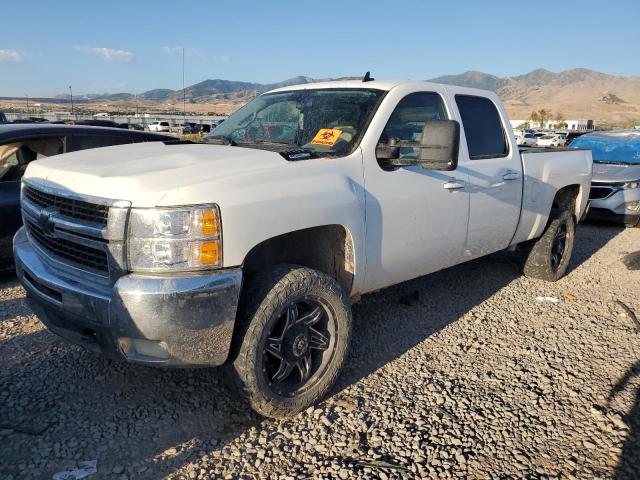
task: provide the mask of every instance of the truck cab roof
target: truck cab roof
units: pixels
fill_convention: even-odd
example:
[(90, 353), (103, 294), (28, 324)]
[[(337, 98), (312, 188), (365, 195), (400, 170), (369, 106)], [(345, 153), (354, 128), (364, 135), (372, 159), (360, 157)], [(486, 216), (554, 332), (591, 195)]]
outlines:
[[(265, 93), (284, 92), (298, 90), (325, 89), (372, 89), (385, 91), (389, 91), (397, 87), (402, 86), (413, 87), (417, 90), (428, 90), (432, 89), (437, 85), (442, 87), (442, 84), (424, 81), (390, 80), (373, 80), (365, 82), (361, 80), (341, 80), (337, 81), (320, 82), (296, 85), (278, 88)], [(477, 89), (446, 84), (446, 89), (456, 92), (481, 94), (485, 96), (493, 95), (493, 92)]]

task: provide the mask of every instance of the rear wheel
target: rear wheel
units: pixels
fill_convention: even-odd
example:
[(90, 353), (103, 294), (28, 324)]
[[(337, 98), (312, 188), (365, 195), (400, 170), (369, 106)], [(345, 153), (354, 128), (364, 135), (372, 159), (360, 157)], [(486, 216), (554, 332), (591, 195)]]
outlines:
[(566, 210), (553, 210), (548, 224), (542, 236), (534, 242), (525, 262), (524, 269), (524, 274), (529, 277), (550, 281), (556, 281), (564, 275), (569, 264), (572, 255), (576, 224), (574, 215)]
[(323, 273), (308, 268), (289, 265), (283, 265), (252, 279), (242, 297), (247, 306), (242, 310), (237, 339), (238, 352), (232, 366), (240, 390), (245, 394), (254, 410), (267, 417), (281, 417), (295, 414), (320, 401), (335, 382), (346, 356), (351, 330), (351, 313), (347, 297), (334, 279)]

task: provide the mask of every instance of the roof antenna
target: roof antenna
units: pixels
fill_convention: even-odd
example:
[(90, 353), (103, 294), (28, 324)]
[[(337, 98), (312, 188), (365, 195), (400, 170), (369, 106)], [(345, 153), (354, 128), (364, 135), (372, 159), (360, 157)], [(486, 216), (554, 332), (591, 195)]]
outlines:
[(362, 80), (363, 83), (375, 80), (375, 79), (370, 76), (370, 71), (367, 71)]

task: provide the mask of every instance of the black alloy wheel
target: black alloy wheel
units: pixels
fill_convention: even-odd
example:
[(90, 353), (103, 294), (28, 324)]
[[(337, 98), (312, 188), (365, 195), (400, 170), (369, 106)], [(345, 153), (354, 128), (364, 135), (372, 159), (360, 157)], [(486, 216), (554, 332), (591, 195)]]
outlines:
[(263, 353), (263, 372), (268, 385), (274, 393), (283, 396), (293, 396), (313, 386), (314, 375), (322, 371), (330, 359), (336, 327), (334, 317), (327, 307), (322, 305), (320, 300), (307, 298), (290, 303), (272, 326), (265, 341)]

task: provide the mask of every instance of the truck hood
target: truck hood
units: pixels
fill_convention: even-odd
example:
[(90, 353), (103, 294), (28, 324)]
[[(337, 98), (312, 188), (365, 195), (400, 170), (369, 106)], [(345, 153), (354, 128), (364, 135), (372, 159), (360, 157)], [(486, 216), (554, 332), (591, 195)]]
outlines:
[(631, 182), (640, 180), (640, 165), (630, 165), (618, 164), (598, 163), (594, 162), (593, 167), (593, 173), (592, 182), (616, 183), (621, 182)]
[[(291, 164), (278, 153), (255, 149), (207, 144), (192, 144), (166, 145), (161, 142), (149, 142), (78, 151), (32, 162), (28, 167), (24, 178), (41, 182), (48, 186), (76, 193), (119, 200), (130, 200), (133, 206), (147, 207), (210, 202), (213, 187), (223, 183), (228, 187), (241, 181), (249, 175), (252, 180), (275, 169), (284, 169)], [(194, 198), (194, 192), (201, 192), (206, 189), (210, 200)], [(250, 181), (242, 183), (245, 188)]]

